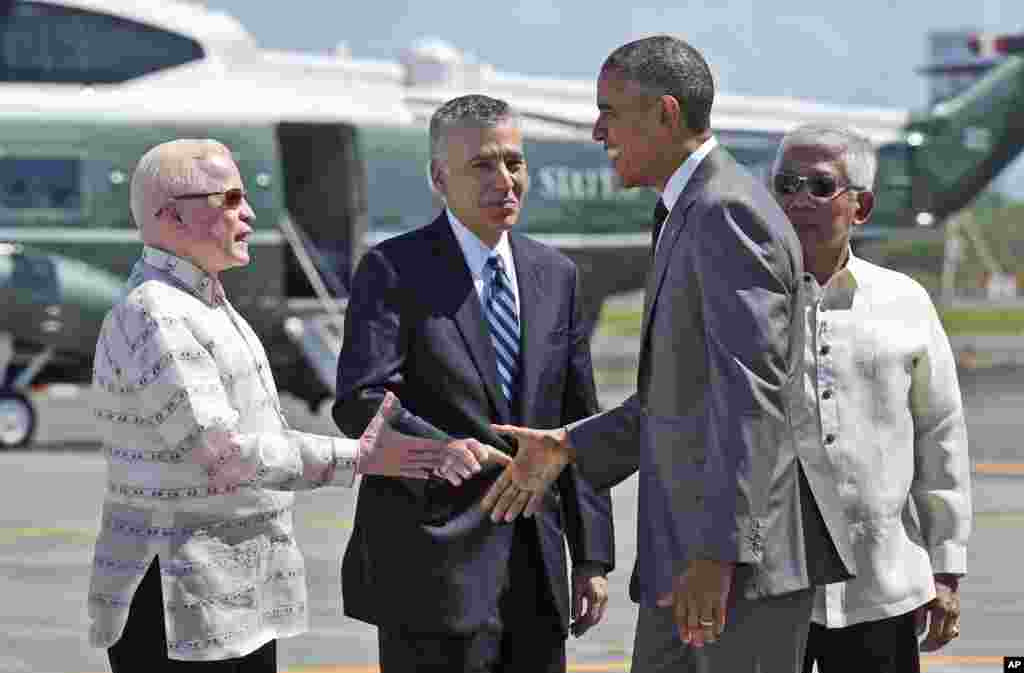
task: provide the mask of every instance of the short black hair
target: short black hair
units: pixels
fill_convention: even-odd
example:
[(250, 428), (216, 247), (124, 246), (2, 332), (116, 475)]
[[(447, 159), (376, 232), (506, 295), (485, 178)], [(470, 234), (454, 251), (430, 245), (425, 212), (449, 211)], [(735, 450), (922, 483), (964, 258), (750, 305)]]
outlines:
[(657, 96), (668, 94), (674, 96), (684, 109), (686, 125), (693, 132), (700, 133), (710, 129), (710, 116), (714, 98), (714, 81), (708, 64), (697, 50), (685, 41), (665, 34), (641, 39), (628, 43), (614, 50), (603, 63), (602, 70), (615, 70), (628, 80), (633, 81)]

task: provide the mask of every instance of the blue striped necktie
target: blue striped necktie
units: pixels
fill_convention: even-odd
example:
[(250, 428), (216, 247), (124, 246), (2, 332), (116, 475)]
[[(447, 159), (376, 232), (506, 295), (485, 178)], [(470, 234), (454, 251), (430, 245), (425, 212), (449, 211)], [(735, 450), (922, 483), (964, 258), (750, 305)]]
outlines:
[(499, 381), (506, 399), (511, 403), (516, 392), (519, 372), (519, 353), (520, 331), (515, 299), (510, 287), (502, 259), (495, 255), (488, 258), (485, 268), (489, 279), (485, 305), (485, 316), (488, 323), (491, 338), (495, 351)]

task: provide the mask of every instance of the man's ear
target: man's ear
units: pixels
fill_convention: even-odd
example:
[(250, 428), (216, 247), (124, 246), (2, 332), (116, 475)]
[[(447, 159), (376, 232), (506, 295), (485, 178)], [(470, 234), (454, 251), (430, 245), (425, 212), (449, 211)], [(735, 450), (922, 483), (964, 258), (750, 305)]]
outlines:
[(169, 219), (173, 226), (180, 229), (186, 225), (176, 203), (171, 201), (160, 210), (160, 215)]
[(854, 217), (854, 224), (860, 225), (866, 222), (872, 214), (875, 203), (875, 198), (872, 191), (861, 191), (856, 193), (858, 207)]
[(446, 168), (443, 162), (435, 159), (431, 159), (430, 164), (430, 171), (431, 179), (436, 190), (442, 195), (446, 196), (447, 192), (447, 173)]
[(660, 121), (671, 129), (679, 128), (683, 123), (683, 115), (684, 111), (680, 102), (676, 97), (668, 94), (663, 94), (659, 98)]

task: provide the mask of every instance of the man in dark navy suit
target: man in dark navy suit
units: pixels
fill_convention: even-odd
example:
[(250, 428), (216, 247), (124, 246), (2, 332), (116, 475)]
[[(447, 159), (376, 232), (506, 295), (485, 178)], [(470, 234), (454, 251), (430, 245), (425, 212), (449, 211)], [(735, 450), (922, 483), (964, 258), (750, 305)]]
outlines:
[[(406, 433), (439, 438), (470, 438), (511, 453), (515, 448), (491, 430), (491, 423), (512, 421), (534, 427), (561, 426), (598, 410), (576, 266), (557, 251), (511, 231), (517, 221), (529, 183), (519, 118), (506, 102), (474, 94), (448, 101), (436, 111), (430, 122), (431, 184), (446, 208), (430, 225), (381, 243), (363, 257), (354, 278), (338, 372), (338, 397), (332, 413), (340, 428), (347, 433), (364, 428), (388, 390), (400, 396), (405, 411), (393, 424)], [(378, 626), (381, 671), (564, 672), (566, 633), (580, 635), (601, 619), (607, 600), (606, 573), (612, 569), (614, 549), (610, 497), (581, 481), (573, 469), (563, 473), (536, 518), (494, 525), (477, 505), (498, 473), (493, 468), (473, 477), (451, 473), (457, 466), (441, 466), (437, 476), (463, 482), (457, 487), (440, 478), (422, 483), (394, 478), (364, 478), (360, 489), (354, 528), (343, 562), (342, 579), (345, 614)], [(564, 539), (568, 541), (573, 568), (571, 605), (567, 578)]]

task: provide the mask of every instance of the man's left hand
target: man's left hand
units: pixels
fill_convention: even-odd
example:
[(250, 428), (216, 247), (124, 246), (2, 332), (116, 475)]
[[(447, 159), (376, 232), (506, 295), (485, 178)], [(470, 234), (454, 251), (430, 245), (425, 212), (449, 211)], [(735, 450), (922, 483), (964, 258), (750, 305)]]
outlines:
[(960, 634), (960, 613), (959, 580), (956, 575), (935, 574), (936, 597), (915, 611), (915, 618), (919, 635), (924, 632), (928, 623), (928, 635), (921, 643), (920, 648), (922, 652), (933, 652), (943, 647)]
[(608, 582), (603, 568), (598, 564), (583, 564), (573, 569), (573, 592), (572, 613), (574, 617), (569, 629), (575, 637), (579, 637), (592, 627), (600, 622), (604, 615), (608, 600)]
[(734, 563), (707, 559), (695, 559), (690, 561), (685, 573), (674, 577), (672, 593), (659, 597), (656, 604), (660, 607), (672, 607), (680, 637), (683, 642), (698, 648), (717, 641), (725, 629), (727, 604), (734, 573)]

